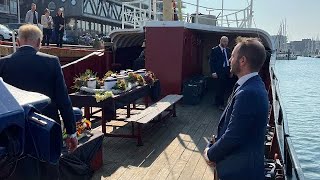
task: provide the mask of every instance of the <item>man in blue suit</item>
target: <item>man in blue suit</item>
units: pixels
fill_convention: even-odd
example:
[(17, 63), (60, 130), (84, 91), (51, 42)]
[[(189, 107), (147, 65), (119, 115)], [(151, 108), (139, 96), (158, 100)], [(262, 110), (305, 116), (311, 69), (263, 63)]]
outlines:
[(21, 89), (40, 93), (50, 97), (51, 101), (50, 105), (43, 110), (42, 113), (58, 122), (60, 124), (61, 122), (58, 114), (58, 110), (60, 111), (68, 137), (66, 141), (69, 150), (72, 151), (76, 149), (78, 143), (76, 135), (76, 129), (75, 118), (73, 113), (72, 106), (67, 89), (58, 57), (38, 52), (41, 46), (42, 34), (41, 30), (35, 25), (28, 24), (21, 26), (19, 29), (18, 38), (19, 49), (14, 53), (0, 59), (0, 77), (7, 83)]
[(231, 50), (227, 47), (228, 45), (228, 37), (224, 36), (222, 36), (220, 40), (220, 44), (212, 49), (210, 56), (209, 62), (210, 68), (212, 75), (213, 78), (217, 79), (217, 91), (215, 99), (215, 104), (220, 110), (224, 110), (224, 97), (229, 80), (230, 82), (230, 77), (232, 77), (232, 75), (230, 72), (230, 65), (229, 61), (231, 54)]
[(258, 74), (266, 58), (266, 53), (264, 47), (260, 41), (254, 38), (237, 38), (237, 44), (232, 53), (230, 60), (231, 68), (231, 72), (239, 78), (230, 97), (227, 105), (220, 119), (217, 136), (214, 143), (210, 143), (204, 151), (204, 156), (208, 164), (215, 165), (218, 175), (221, 180), (264, 180), (264, 143), (266, 127), (268, 115), (268, 98), (264, 83)]

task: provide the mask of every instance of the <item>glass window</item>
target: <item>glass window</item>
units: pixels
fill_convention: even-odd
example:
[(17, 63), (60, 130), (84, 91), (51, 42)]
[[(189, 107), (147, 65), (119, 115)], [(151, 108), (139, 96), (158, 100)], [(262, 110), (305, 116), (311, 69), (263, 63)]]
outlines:
[(101, 24), (98, 24), (98, 28), (97, 29), (99, 33), (103, 33), (102, 32), (101, 26), (102, 28)]
[(11, 0), (10, 3), (10, 13), (13, 14), (17, 14), (17, 1), (15, 0)]
[(89, 30), (90, 26), (89, 28), (89, 22), (85, 21), (85, 30)]

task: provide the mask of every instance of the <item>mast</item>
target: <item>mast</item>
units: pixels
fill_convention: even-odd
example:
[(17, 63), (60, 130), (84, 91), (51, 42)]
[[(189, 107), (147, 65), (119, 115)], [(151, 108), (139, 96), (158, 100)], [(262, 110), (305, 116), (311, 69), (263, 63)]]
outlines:
[(163, 20), (166, 21), (172, 21), (173, 19), (173, 11), (172, 0), (163, 0)]
[(253, 0), (251, 0), (250, 7), (250, 16), (249, 14), (250, 18), (249, 16), (249, 22), (248, 27), (251, 28), (252, 26), (253, 12)]

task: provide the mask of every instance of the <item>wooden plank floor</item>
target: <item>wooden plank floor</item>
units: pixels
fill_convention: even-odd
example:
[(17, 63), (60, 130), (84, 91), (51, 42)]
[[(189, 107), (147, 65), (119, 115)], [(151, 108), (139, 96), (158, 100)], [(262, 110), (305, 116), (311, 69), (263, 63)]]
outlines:
[[(206, 138), (216, 133), (216, 129), (221, 112), (212, 105), (212, 96), (208, 95), (202, 99), (201, 104), (195, 106), (179, 104), (177, 107), (177, 117), (172, 117), (168, 119), (163, 124), (147, 125), (143, 127), (148, 130), (143, 137), (144, 146), (138, 147), (135, 139), (115, 138), (105, 138), (103, 146), (104, 150), (103, 159), (104, 157), (104, 164), (102, 168), (95, 173), (92, 179), (128, 180), (153, 179), (159, 180), (164, 179), (174, 180), (179, 179), (183, 180), (188, 179), (205, 180), (214, 179), (212, 168), (207, 165), (202, 155), (203, 150), (206, 145)], [(119, 123), (119, 129), (108, 127), (106, 131), (125, 131), (130, 133), (131, 124)], [(125, 110), (116, 111), (118, 115), (125, 115)]]

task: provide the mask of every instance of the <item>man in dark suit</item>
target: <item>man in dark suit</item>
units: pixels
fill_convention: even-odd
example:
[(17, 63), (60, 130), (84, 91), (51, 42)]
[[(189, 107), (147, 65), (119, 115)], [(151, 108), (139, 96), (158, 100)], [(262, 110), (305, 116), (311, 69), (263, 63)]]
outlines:
[(214, 143), (210, 143), (204, 151), (204, 156), (208, 164), (216, 165), (218, 175), (221, 180), (264, 180), (264, 143), (268, 113), (268, 96), (263, 82), (258, 73), (264, 63), (266, 57), (266, 53), (264, 47), (260, 41), (254, 38), (238, 38), (236, 47), (234, 49), (230, 61), (232, 73), (238, 76), (239, 79), (235, 85), (234, 90), (229, 99), (228, 104), (223, 113), (220, 119), (217, 137)]
[(58, 113), (58, 109), (60, 111), (68, 137), (66, 141), (69, 150), (72, 151), (76, 149), (78, 143), (76, 135), (76, 131), (75, 118), (72, 109), (72, 105), (67, 90), (62, 71), (58, 57), (38, 52), (40, 48), (42, 37), (42, 31), (35, 25), (28, 24), (20, 27), (17, 41), (20, 47), (15, 53), (0, 59), (0, 77), (2, 77), (5, 82), (23, 90), (31, 91), (41, 93), (50, 97), (51, 101), (50, 105), (43, 110), (42, 113), (58, 122), (60, 125), (61, 123)]
[(218, 107), (220, 110), (224, 110), (224, 96), (226, 89), (228, 83), (230, 78), (232, 75), (230, 72), (230, 66), (229, 61), (231, 54), (231, 50), (227, 47), (228, 45), (228, 39), (226, 36), (222, 36), (220, 40), (220, 44), (212, 49), (210, 56), (209, 62), (212, 75), (212, 77), (217, 79), (218, 82), (217, 87), (217, 93), (215, 99), (215, 103)]

